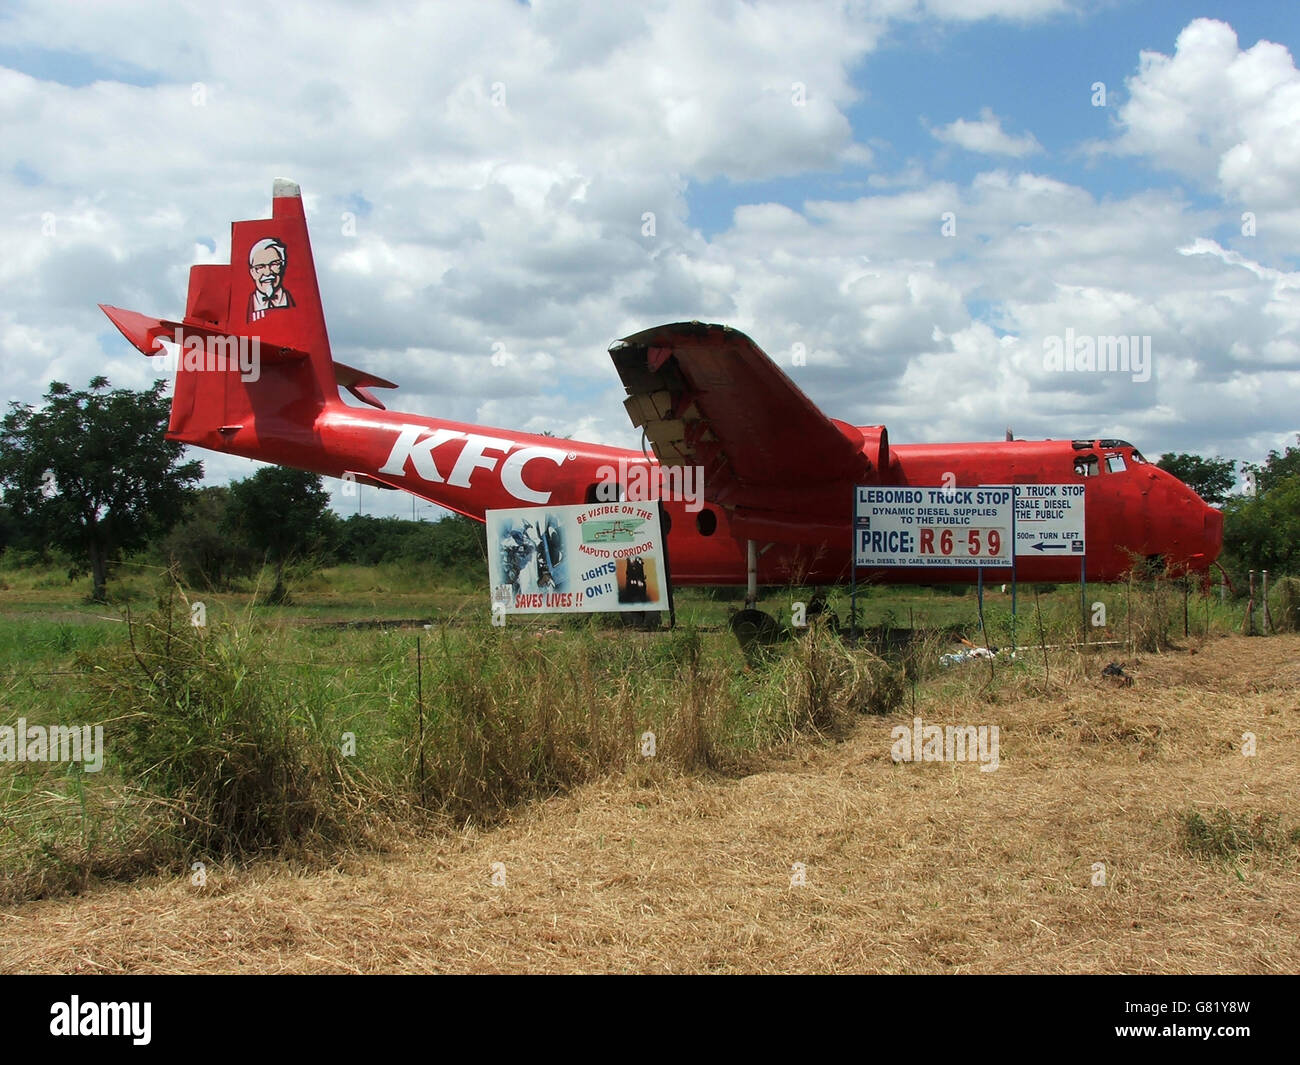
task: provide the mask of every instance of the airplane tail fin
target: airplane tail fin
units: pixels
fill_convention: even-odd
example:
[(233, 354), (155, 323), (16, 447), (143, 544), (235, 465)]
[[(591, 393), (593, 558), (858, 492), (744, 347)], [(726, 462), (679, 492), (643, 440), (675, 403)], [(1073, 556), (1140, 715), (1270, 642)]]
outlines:
[(275, 181), (271, 219), (233, 222), (230, 264), (191, 266), (186, 312), (182, 322), (157, 319), (112, 307), (100, 306), (131, 343), (147, 355), (158, 355), (160, 339), (175, 341), (177, 373), (168, 438), (207, 448), (256, 456), (264, 440), (274, 438), (283, 457), (296, 450), (305, 459), (316, 446), (315, 424), (325, 406), (339, 402), (340, 383), (366, 402), (382, 407), (366, 390), (367, 386), (395, 387), (390, 383), (332, 361), (300, 190), (292, 181)]

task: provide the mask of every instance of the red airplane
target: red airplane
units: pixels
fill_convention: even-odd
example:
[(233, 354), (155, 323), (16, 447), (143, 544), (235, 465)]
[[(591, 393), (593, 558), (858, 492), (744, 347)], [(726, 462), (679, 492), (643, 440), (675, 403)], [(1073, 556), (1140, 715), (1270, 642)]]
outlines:
[[(1179, 480), (1145, 460), (1130, 443), (1106, 438), (891, 446), (884, 426), (855, 426), (827, 417), (748, 337), (728, 327), (694, 322), (659, 326), (617, 341), (609, 350), (629, 397), (624, 404), (655, 454), (389, 412), (370, 390), (397, 385), (332, 359), (300, 192), (293, 182), (275, 182), (272, 218), (232, 223), (231, 264), (192, 266), (185, 317), (179, 323), (100, 305), (126, 338), (145, 355), (158, 355), (163, 338), (178, 344), (178, 366), (167, 438), (212, 450), (407, 492), (482, 522), (488, 509), (593, 502), (669, 476), (697, 472), (703, 500), (664, 499), (668, 555), (676, 584), (748, 584), (752, 606), (759, 583), (822, 585), (849, 581), (853, 486), (1083, 484), (1086, 502), (1086, 577), (1112, 582), (1127, 577), (1135, 557), (1204, 575), (1222, 547), (1222, 516)], [(1017, 560), (1019, 580), (1069, 583), (1079, 578), (1079, 555), (1042, 554)], [(859, 581), (927, 584), (974, 581), (975, 570), (916, 568), (858, 570)], [(1009, 581), (1010, 567), (987, 572), (990, 580)], [(341, 388), (365, 406), (344, 403)]]

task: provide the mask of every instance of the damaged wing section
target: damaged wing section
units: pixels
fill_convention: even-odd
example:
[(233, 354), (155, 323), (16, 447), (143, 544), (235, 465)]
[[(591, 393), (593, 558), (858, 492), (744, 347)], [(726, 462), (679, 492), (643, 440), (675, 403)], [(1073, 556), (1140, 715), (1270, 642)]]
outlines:
[[(624, 404), (634, 424), (642, 429), (663, 465), (695, 465), (703, 468), (705, 499), (730, 510), (740, 533), (768, 539), (805, 540), (799, 528), (816, 529), (818, 517), (845, 528), (852, 486), (878, 477), (860, 429), (826, 417), (783, 371), (744, 334), (724, 326), (692, 322), (660, 326), (619, 340), (609, 351), (628, 394)], [(874, 450), (878, 462), (889, 463), (882, 430), (881, 446)]]

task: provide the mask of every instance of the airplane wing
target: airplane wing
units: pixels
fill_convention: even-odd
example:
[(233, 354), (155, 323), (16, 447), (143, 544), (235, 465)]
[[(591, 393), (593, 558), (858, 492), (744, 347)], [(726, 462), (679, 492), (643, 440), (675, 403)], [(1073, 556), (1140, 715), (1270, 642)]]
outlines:
[[(852, 485), (877, 479), (861, 429), (827, 417), (746, 335), (724, 326), (692, 322), (660, 326), (616, 341), (609, 351), (628, 394), (625, 404), (634, 424), (643, 429), (661, 464), (702, 466), (705, 499), (729, 510), (739, 533), (757, 538), (802, 539), (797, 530), (827, 523), (847, 529)], [(887, 464), (887, 442), (876, 453)]]

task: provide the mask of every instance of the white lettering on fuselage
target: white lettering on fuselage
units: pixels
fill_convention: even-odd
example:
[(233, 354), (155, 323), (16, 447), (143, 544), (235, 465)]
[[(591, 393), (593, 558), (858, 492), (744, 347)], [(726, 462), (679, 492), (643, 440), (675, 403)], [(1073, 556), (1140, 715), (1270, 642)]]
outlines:
[[(437, 428), (421, 439), (428, 430), (421, 426), (403, 425), (385, 464), (378, 469), (381, 474), (405, 477), (409, 460), (417, 477), (432, 483), (445, 483), (453, 487), (468, 489), (475, 469), (496, 470), (500, 456), (507, 456), (501, 464), (499, 475), (500, 483), (511, 496), (524, 502), (542, 504), (549, 502), (552, 492), (531, 489), (524, 481), (524, 468), (535, 459), (545, 459), (560, 467), (569, 456), (564, 450), (543, 446), (529, 446), (510, 453), (517, 445), (512, 440), (442, 428)], [(442, 476), (434, 453), (445, 444), (460, 439), (464, 444), (452, 466), (449, 477)]]

